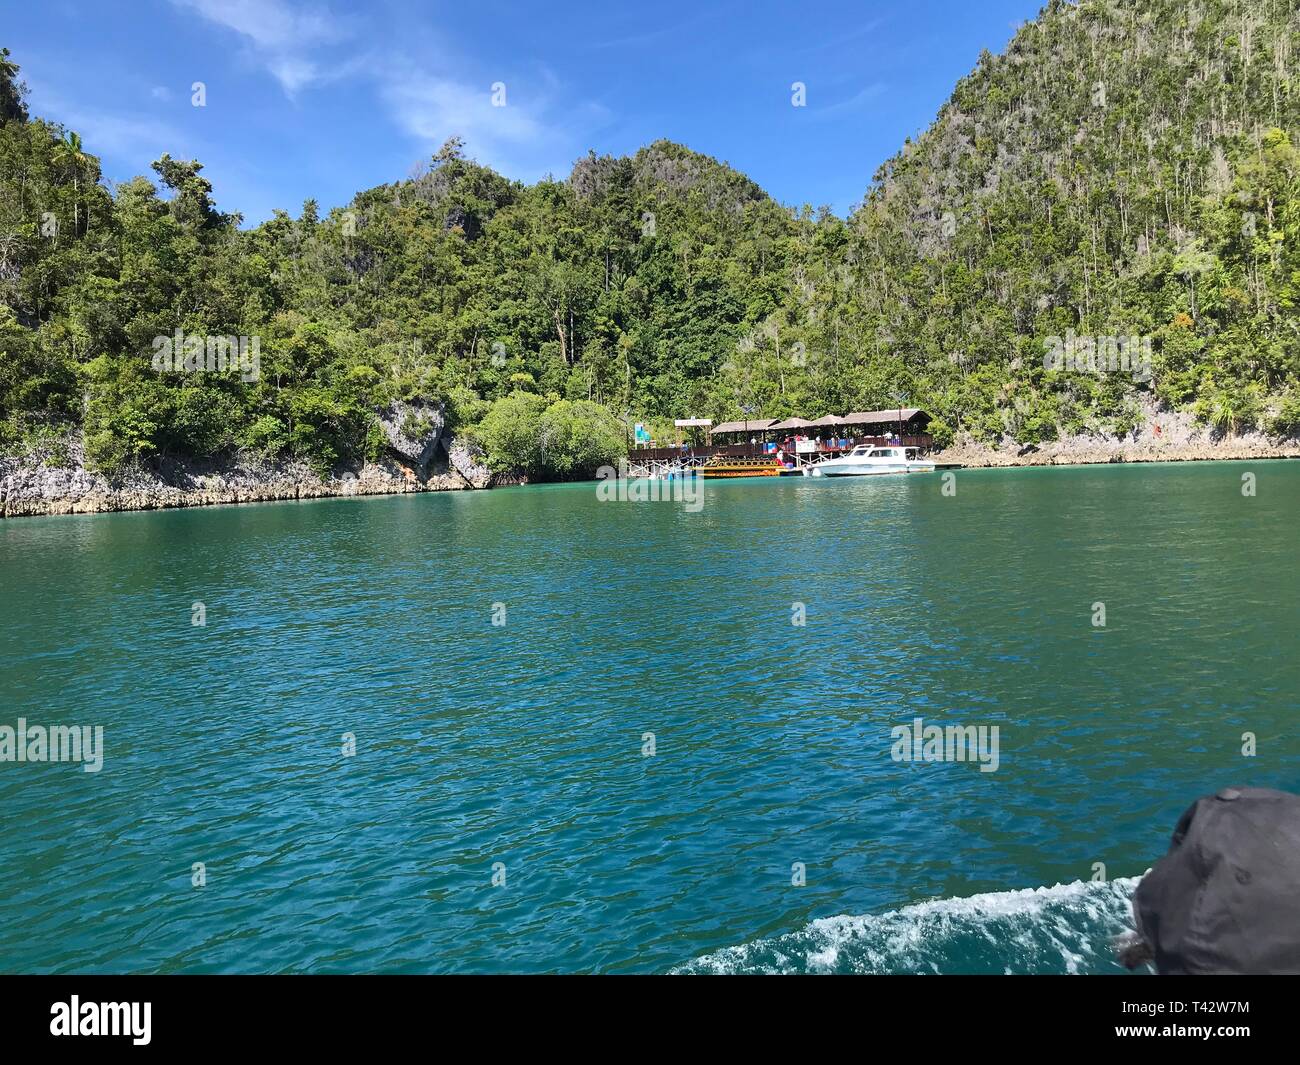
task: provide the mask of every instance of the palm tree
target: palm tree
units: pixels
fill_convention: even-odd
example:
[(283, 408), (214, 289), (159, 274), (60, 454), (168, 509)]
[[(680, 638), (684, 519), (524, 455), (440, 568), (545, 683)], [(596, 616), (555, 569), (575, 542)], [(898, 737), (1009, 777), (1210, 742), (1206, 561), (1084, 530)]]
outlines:
[(1230, 436), (1236, 436), (1242, 427), (1256, 424), (1262, 406), (1259, 386), (1254, 382), (1245, 384), (1231, 380), (1220, 386), (1210, 374), (1203, 385), (1201, 399), (1198, 405), (1201, 413), (1216, 429)]
[(56, 162), (70, 166), (74, 184), (74, 235), (79, 229), (79, 177), (81, 168), (89, 164), (91, 158), (82, 151), (82, 142), (79, 133), (68, 131), (54, 149), (54, 158)]

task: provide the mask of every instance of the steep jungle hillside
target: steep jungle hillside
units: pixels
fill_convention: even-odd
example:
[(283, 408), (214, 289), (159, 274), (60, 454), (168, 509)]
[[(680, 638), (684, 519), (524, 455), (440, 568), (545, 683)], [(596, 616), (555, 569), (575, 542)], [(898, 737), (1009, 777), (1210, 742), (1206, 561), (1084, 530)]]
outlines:
[(1300, 321), (1296, 315), (1300, 262), (1300, 141), (1300, 85), (1296, 79), (1300, 18), (1292, 0), (1130, 0), (1074, 6), (1056, 1), (1018, 33), (1003, 57), (984, 55), (925, 134), (882, 167), (865, 203), (853, 218), (854, 294), (862, 343), (895, 352), (917, 395), (978, 437), (1006, 433), (1031, 441), (1094, 426), (1124, 427), (1134, 410), (1132, 377), (1043, 370), (1044, 339), (1056, 334), (1151, 337), (1154, 391), (1163, 405), (1194, 405), (1202, 416), (1230, 432), (1268, 420), (1294, 430), (1300, 418), (1295, 386), (1300, 368)]
[[(800, 226), (781, 309), (752, 335), (752, 348), (723, 369), (721, 395), (757, 393), (764, 409), (784, 413), (789, 399), (802, 412), (888, 406), (895, 392), (941, 414), (940, 434), (962, 430), (979, 439), (1035, 442), (1084, 431), (1122, 433), (1135, 422), (1140, 399), (1195, 411), (1225, 433), (1258, 426), (1292, 434), (1300, 425), (1300, 321), (1295, 314), (1300, 265), (1300, 86), (1297, 76), (1300, 16), (1291, 0), (1130, 0), (1072, 5), (1056, 0), (1018, 33), (1003, 56), (984, 55), (925, 133), (884, 165), (844, 231), (833, 219)], [(1046, 340), (1071, 336), (1150, 338), (1150, 380), (1130, 374), (1044, 369)], [(806, 375), (772, 359), (778, 335), (806, 348)]]
[[(384, 447), (376, 412), (404, 399), (443, 402), (459, 429), (478, 434), (497, 463), (570, 476), (622, 446), (624, 415), (662, 427), (675, 416), (737, 417), (745, 404), (770, 417), (884, 407), (903, 397), (938, 414), (937, 436), (1034, 442), (1082, 432), (1125, 432), (1143, 404), (1189, 409), (1228, 434), (1256, 426), (1287, 434), (1300, 430), (1300, 85), (1296, 84), (1300, 18), (1291, 0), (1055, 0), (997, 56), (983, 55), (924, 134), (881, 167), (852, 217), (781, 205), (725, 164), (662, 140), (625, 159), (588, 155), (567, 178), (524, 187), (472, 162), (453, 138), (420, 170), (323, 216), (313, 201), (249, 230), (216, 206), (199, 162), (162, 157), (144, 177), (107, 189), (87, 138), (28, 114), (16, 63), (0, 55), (0, 452), (83, 431), (88, 463), (109, 470), (170, 455), (218, 456), (238, 450), (308, 459), (322, 469), (359, 460)], [(157, 342), (179, 336), (255, 338), (260, 373), (158, 372)], [(1149, 375), (1044, 367), (1047, 338), (1081, 336), (1149, 339)]]

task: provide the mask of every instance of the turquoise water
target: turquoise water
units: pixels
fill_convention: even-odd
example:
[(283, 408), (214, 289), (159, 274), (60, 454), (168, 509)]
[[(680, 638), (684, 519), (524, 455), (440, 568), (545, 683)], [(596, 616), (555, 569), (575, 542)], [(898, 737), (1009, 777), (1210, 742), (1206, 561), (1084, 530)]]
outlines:
[[(939, 476), (839, 480), (769, 479), (710, 484), (698, 513), (670, 503), (599, 503), (590, 484), (0, 522), (0, 723), (102, 725), (105, 755), (99, 774), (71, 764), (0, 763), (0, 969), (7, 971), (991, 971), (1112, 971), (1105, 940), (1122, 928), (1134, 880), (1163, 852), (1178, 814), (1197, 796), (1234, 782), (1299, 790), (1300, 463), (1260, 462), (958, 472), (954, 497), (943, 496)], [(999, 764), (894, 761), (890, 729), (918, 718), (937, 725), (999, 726)], [(1257, 474), (1257, 496), (1241, 496), (1244, 471)], [(1258, 754), (1242, 757), (1244, 731), (1256, 734)], [(1105, 603), (1106, 627), (1093, 627), (1093, 603)], [(206, 626), (191, 625), (194, 602), (205, 605)], [(804, 604), (806, 626), (792, 626), (792, 604)], [(1090, 884), (1100, 862), (1110, 883)]]

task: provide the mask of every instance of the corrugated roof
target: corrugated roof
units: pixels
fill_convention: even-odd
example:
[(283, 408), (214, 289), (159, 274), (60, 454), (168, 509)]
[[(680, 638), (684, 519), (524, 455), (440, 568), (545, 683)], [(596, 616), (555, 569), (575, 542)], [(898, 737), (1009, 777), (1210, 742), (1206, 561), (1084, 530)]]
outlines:
[(713, 434), (739, 432), (754, 432), (763, 431), (772, 426), (776, 420), (769, 418), (758, 418), (747, 421), (730, 421), (719, 424), (712, 429)]
[(853, 412), (840, 419), (840, 424), (878, 424), (895, 423), (901, 420), (906, 422), (916, 415), (924, 412), (917, 408), (904, 407), (873, 411)]
[(829, 414), (812, 421), (798, 417), (789, 418), (781, 421), (757, 418), (749, 421), (727, 421), (713, 427), (712, 434), (717, 434), (812, 428), (835, 427), (851, 425), (895, 424), (899, 421), (907, 422), (917, 415), (925, 415), (924, 411), (918, 408), (903, 407), (873, 411), (855, 412), (842, 417)]

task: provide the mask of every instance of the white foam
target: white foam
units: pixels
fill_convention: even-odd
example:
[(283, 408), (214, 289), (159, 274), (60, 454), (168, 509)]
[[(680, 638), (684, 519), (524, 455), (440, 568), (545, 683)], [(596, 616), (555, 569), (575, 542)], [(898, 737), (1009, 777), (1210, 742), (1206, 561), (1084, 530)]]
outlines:
[(1105, 882), (1088, 881), (925, 901), (877, 915), (842, 915), (817, 919), (798, 932), (719, 950), (672, 970), (679, 973), (762, 973), (847, 971), (865, 973), (971, 971), (1014, 972), (1055, 971), (1077, 973), (1110, 964), (1109, 938), (1125, 929), (1129, 915), (1129, 900), (1141, 877), (1127, 877)]

